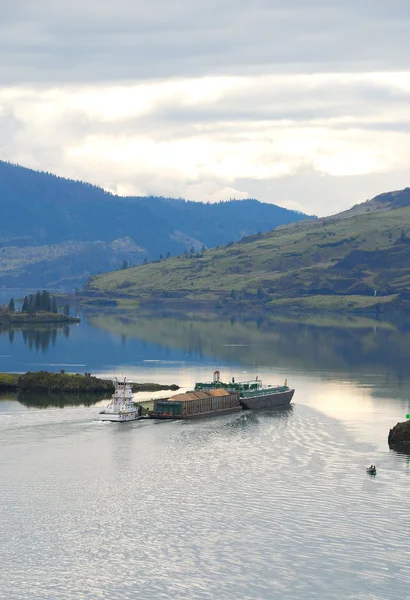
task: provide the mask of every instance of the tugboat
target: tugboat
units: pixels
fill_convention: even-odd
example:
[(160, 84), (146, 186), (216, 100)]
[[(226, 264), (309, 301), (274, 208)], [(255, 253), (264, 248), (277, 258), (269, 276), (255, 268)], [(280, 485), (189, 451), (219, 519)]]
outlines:
[(257, 376), (255, 380), (240, 382), (236, 382), (234, 377), (230, 383), (223, 383), (220, 377), (220, 373), (218, 370), (213, 373), (213, 382), (196, 383), (195, 387), (195, 391), (204, 391), (221, 388), (225, 389), (230, 392), (237, 392), (240, 396), (240, 402), (243, 409), (261, 409), (289, 405), (293, 397), (295, 390), (290, 388), (285, 380), (284, 385), (263, 385), (262, 381)]
[(104, 410), (100, 411), (98, 419), (100, 421), (123, 422), (133, 421), (141, 418), (141, 407), (134, 404), (133, 399), (133, 395), (131, 386), (124, 377), (124, 381), (119, 381), (115, 377), (115, 390), (110, 402)]

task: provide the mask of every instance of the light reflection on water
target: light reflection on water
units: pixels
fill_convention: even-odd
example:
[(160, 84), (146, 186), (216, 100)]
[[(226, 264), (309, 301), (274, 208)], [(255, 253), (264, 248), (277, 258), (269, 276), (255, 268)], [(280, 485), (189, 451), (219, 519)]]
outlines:
[[(248, 363), (239, 336), (228, 360), (210, 355), (202, 360), (170, 350), (171, 359), (156, 358), (152, 345), (145, 356), (115, 354), (116, 342), (107, 340), (99, 360), (94, 356), (95, 373), (113, 375), (124, 369), (132, 380), (176, 383), (189, 388), (195, 380), (208, 379), (220, 364), (224, 377), (250, 378), (257, 374), (271, 384), (287, 378), (296, 391), (293, 405), (287, 410), (251, 412), (193, 422), (154, 422), (149, 420), (120, 425), (95, 422), (99, 406), (27, 407), (11, 397), (0, 402), (0, 565), (0, 598), (5, 600), (80, 599), (90, 600), (237, 599), (388, 600), (409, 598), (409, 574), (410, 543), (407, 532), (410, 473), (410, 458), (387, 449), (388, 430), (408, 412), (408, 381), (390, 365), (383, 368), (334, 362), (327, 369), (321, 363), (315, 371), (304, 354), (296, 366), (279, 357), (274, 345), (270, 357), (255, 366), (255, 353), (248, 349)], [(61, 338), (58, 360), (62, 362), (61, 346), (70, 357), (81, 354), (80, 342), (72, 335)], [(364, 470), (373, 461), (379, 472), (373, 479)], [(38, 351), (32, 349), (32, 362), (42, 352), (40, 343)], [(155, 394), (136, 395), (142, 399)]]
[[(125, 425), (94, 422), (95, 407), (38, 410), (1, 414), (2, 450), (0, 457), (2, 499), (0, 515), (2, 580), (0, 598), (144, 599), (273, 598), (407, 598), (410, 576), (407, 570), (410, 546), (407, 533), (409, 469), (407, 457), (391, 452), (377, 435), (373, 443), (362, 438), (354, 413), (343, 421), (330, 417), (305, 402), (301, 388), (291, 409), (268, 412), (251, 412), (194, 422), (156, 423), (148, 420)], [(378, 474), (373, 480), (364, 472), (368, 462), (377, 462)]]

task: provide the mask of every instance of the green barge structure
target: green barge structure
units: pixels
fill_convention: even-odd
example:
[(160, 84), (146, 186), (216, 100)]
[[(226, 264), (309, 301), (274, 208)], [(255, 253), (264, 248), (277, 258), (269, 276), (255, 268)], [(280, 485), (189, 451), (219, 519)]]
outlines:
[(192, 391), (175, 395), (167, 399), (159, 399), (154, 401), (154, 409), (149, 413), (149, 417), (153, 419), (188, 419), (202, 417), (209, 417), (239, 412), (243, 409), (240, 400), (240, 396), (238, 392), (230, 392), (224, 389), (216, 389), (204, 391)]
[(253, 380), (240, 382), (236, 382), (234, 378), (229, 382), (225, 383), (221, 380), (219, 371), (215, 371), (213, 375), (213, 382), (196, 383), (195, 387), (195, 391), (204, 391), (224, 389), (231, 393), (238, 393), (240, 397), (240, 402), (243, 409), (265, 409), (289, 405), (293, 397), (295, 390), (288, 387), (286, 379), (283, 385), (279, 385), (263, 384), (261, 380), (257, 377)]

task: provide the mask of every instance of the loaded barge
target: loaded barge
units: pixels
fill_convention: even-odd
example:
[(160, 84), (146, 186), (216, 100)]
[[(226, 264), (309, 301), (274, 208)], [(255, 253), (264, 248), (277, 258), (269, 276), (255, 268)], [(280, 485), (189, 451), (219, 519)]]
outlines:
[[(262, 409), (289, 405), (293, 397), (295, 390), (288, 387), (286, 379), (284, 385), (263, 385), (257, 376), (255, 380), (240, 382), (235, 382), (234, 377), (228, 384), (220, 380), (220, 371), (214, 371), (213, 382), (196, 383), (195, 390), (175, 395), (171, 397), (154, 400), (153, 410), (149, 412), (146, 416), (152, 419), (175, 419), (179, 420), (214, 416), (239, 412), (245, 409)], [(131, 386), (124, 377), (123, 383), (116, 381), (115, 392), (109, 405), (99, 413), (99, 420), (105, 421), (126, 422), (142, 418), (142, 407), (134, 402)]]
[(283, 386), (266, 384), (265, 386), (257, 376), (255, 380), (240, 382), (235, 382), (234, 377), (230, 383), (225, 383), (220, 380), (220, 371), (215, 371), (213, 375), (213, 381), (204, 383), (196, 383), (195, 387), (195, 391), (200, 391), (224, 389), (232, 393), (239, 393), (241, 406), (245, 409), (261, 409), (289, 405), (293, 397), (295, 390), (288, 387), (286, 379)]
[(178, 394), (168, 399), (159, 399), (154, 402), (154, 409), (148, 416), (153, 419), (189, 419), (199, 417), (208, 417), (239, 412), (242, 410), (239, 393), (235, 391), (231, 392), (224, 389), (213, 389), (205, 391), (194, 391)]

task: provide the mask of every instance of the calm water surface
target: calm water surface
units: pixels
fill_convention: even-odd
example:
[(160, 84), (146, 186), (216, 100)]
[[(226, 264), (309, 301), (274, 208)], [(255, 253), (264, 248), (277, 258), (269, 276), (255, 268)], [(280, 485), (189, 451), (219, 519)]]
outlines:
[[(51, 368), (108, 375), (124, 373), (136, 381), (175, 382), (188, 389), (196, 379), (208, 379), (217, 367), (225, 377), (247, 378), (257, 375), (275, 384), (286, 377), (296, 389), (293, 405), (288, 410), (251, 412), (193, 422), (163, 422), (143, 421), (122, 425), (94, 422), (99, 406), (38, 407), (7, 393), (0, 402), (0, 535), (0, 599), (45, 599), (182, 599), (331, 599), (385, 600), (410, 598), (410, 543), (409, 534), (410, 458), (387, 449), (387, 430), (409, 412), (409, 381), (405, 367), (409, 345), (405, 330), (366, 323), (342, 328), (288, 324), (257, 324), (226, 320), (121, 317), (113, 316), (92, 317), (69, 330), (15, 332), (0, 336), (0, 371)], [(364, 468), (373, 461), (378, 467), (378, 475), (371, 479)]]

